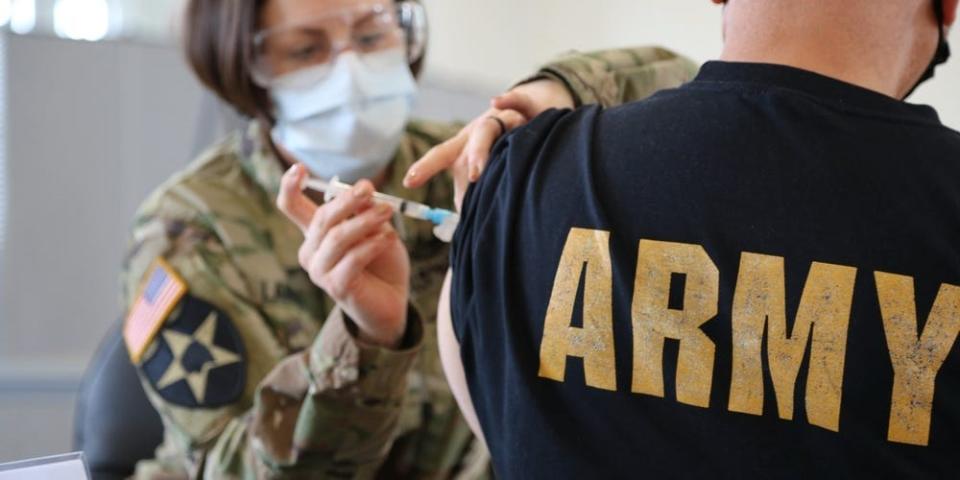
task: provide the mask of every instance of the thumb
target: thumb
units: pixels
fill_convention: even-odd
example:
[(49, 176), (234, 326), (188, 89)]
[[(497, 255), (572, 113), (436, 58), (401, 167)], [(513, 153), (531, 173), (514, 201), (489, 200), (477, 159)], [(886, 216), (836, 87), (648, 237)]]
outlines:
[(298, 163), (289, 169), (282, 177), (280, 190), (276, 203), (279, 210), (283, 213), (304, 232), (307, 228), (317, 209), (317, 205), (303, 193), (302, 186), (308, 175), (307, 169), (303, 165)]

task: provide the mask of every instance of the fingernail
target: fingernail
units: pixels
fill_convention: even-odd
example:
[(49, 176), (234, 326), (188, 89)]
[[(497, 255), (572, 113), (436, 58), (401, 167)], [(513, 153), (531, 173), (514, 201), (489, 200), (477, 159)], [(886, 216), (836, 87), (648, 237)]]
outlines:
[(301, 175), (300, 170), (301, 164), (296, 164), (287, 172), (290, 174), (290, 178), (295, 180), (299, 177), (298, 185), (297, 186), (300, 191), (306, 190), (309, 176), (305, 175)]
[(393, 211), (393, 210), (389, 205), (383, 204), (381, 204), (376, 207), (377, 209), (377, 214), (383, 216), (390, 214), (392, 215)]
[(354, 196), (359, 197), (370, 195), (372, 192), (371, 188), (369, 184), (365, 182), (357, 184), (353, 189)]
[(418, 173), (416, 170), (412, 170), (411, 168), (411, 170), (407, 172), (406, 178), (409, 179), (413, 179), (417, 177)]
[(478, 166), (474, 165), (470, 167), (470, 180), (475, 182), (478, 178), (480, 174), (480, 170)]

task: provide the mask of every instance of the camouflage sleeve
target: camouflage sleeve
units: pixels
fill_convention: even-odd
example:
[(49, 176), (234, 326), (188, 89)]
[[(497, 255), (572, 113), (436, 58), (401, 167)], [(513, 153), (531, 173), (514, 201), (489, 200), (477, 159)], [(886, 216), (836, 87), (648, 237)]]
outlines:
[(250, 414), (232, 420), (209, 453), (204, 470), (203, 478), (372, 478), (387, 455), (396, 433), (406, 386), (407, 374), (413, 364), (423, 333), (415, 312), (411, 310), (411, 323), (402, 349), (397, 351), (365, 345), (357, 341), (355, 327), (338, 309), (331, 314), (310, 351), (287, 358), (274, 368), (259, 385)]
[(676, 87), (692, 79), (698, 70), (698, 65), (688, 58), (661, 47), (640, 47), (608, 50), (588, 53), (571, 52), (542, 67), (538, 73), (520, 82), (525, 83), (535, 80), (549, 78), (563, 83), (572, 94), (577, 107), (587, 104), (599, 104), (605, 107), (611, 107), (643, 99), (661, 89)]
[[(182, 283), (182, 297), (170, 311), (156, 318), (156, 330), (138, 350), (135, 338), (127, 343), (137, 365), (146, 394), (164, 421), (165, 439), (154, 461), (138, 464), (137, 478), (362, 478), (371, 476), (382, 462), (394, 438), (409, 373), (423, 342), (422, 320), (411, 310), (409, 328), (401, 349), (393, 350), (361, 344), (352, 323), (335, 309), (306, 351), (290, 356), (238, 272), (217, 236), (203, 222), (179, 221), (153, 216), (139, 222), (123, 278), (127, 308), (134, 310), (149, 293)], [(135, 320), (153, 322), (153, 317), (128, 313), (127, 326)], [(163, 306), (162, 293), (153, 299)]]

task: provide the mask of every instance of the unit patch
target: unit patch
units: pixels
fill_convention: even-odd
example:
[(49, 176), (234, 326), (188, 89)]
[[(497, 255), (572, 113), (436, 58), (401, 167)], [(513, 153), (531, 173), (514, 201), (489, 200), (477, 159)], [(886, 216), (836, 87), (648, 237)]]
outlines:
[(165, 399), (174, 404), (190, 408), (212, 408), (227, 405), (236, 401), (242, 394), (245, 386), (246, 364), (245, 354), (241, 338), (231, 320), (225, 313), (208, 303), (192, 296), (187, 295), (156, 338), (153, 356), (140, 366), (156, 391)]

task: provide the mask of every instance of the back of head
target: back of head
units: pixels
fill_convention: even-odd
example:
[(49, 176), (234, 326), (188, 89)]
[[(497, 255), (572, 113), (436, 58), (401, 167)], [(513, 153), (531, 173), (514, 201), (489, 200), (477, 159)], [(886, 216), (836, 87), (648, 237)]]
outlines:
[[(960, 228), (960, 135), (945, 128), (932, 108), (899, 101), (929, 65), (940, 35), (932, 0), (729, 0), (725, 11), (726, 61), (707, 63), (692, 83), (621, 108), (548, 113), (505, 142), (463, 204), (463, 217), (452, 250), (452, 318), (473, 397), (499, 475), (518, 478), (617, 477), (636, 471), (655, 477), (932, 477), (953, 475), (957, 467), (960, 361), (956, 346), (960, 328)], [(943, 0), (953, 13), (958, 2)]]

